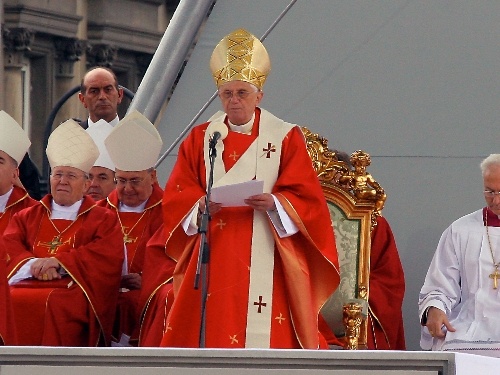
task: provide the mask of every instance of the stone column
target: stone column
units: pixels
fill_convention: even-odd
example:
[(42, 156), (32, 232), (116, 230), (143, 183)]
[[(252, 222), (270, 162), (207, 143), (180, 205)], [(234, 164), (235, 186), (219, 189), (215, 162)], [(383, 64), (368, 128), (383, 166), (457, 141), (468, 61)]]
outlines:
[[(54, 41), (56, 52), (56, 73), (55, 88), (56, 99), (58, 100), (64, 96), (69, 91), (79, 84), (78, 80), (75, 77), (74, 67), (76, 62), (79, 61), (86, 48), (86, 41), (80, 40), (73, 38), (56, 38)], [(55, 120), (56, 124), (71, 118), (76, 117), (79, 110), (80, 103), (76, 100), (68, 100), (59, 111)]]
[(87, 64), (89, 67), (100, 66), (104, 66), (110, 68), (112, 67), (114, 61), (116, 60), (118, 48), (115, 46), (104, 44), (94, 44), (89, 48), (87, 50)]
[(5, 28), (1, 31), (5, 50), (4, 53), (4, 85), (3, 89), (4, 93), (8, 93), (8, 95), (4, 95), (4, 105), (5, 111), (11, 115), (19, 124), (26, 125), (27, 119), (24, 118), (24, 109), (29, 107), (29, 92), (25, 92), (25, 87), (30, 86), (26, 82), (29, 78), (29, 60), (24, 53), (30, 51), (30, 47), (34, 39), (34, 32), (25, 28), (15, 28), (9, 29)]

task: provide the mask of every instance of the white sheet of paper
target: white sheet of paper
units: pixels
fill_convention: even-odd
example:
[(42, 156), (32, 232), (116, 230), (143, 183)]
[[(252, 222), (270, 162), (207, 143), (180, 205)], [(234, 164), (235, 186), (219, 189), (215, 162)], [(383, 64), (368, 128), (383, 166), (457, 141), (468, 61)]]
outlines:
[(228, 185), (212, 188), (211, 193), (211, 202), (221, 203), (225, 207), (231, 207), (246, 206), (243, 200), (253, 195), (262, 194), (263, 192), (263, 181), (255, 180), (250, 181), (231, 185)]

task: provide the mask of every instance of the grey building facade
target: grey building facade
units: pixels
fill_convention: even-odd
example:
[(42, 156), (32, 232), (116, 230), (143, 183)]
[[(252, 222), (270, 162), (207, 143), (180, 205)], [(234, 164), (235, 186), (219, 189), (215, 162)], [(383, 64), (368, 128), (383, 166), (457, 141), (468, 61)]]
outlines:
[[(48, 126), (47, 120), (55, 105), (66, 94), (80, 84), (81, 78), (88, 69), (94, 66), (107, 66), (114, 70), (121, 85), (135, 93), (179, 1), (163, 0), (0, 0), (1, 37), (0, 60), (0, 107), (16, 119), (28, 133), (32, 141), (30, 155), (38, 168), (42, 169), (44, 150), (44, 135)], [(66, 100), (53, 121), (53, 127), (69, 118), (86, 119), (87, 113), (75, 94)], [(119, 114), (123, 116), (131, 100), (126, 98), (119, 108)]]

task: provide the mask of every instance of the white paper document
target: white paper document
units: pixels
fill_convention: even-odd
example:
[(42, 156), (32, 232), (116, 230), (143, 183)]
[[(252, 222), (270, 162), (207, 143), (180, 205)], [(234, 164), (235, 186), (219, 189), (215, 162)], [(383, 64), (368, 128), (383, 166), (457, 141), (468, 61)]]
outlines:
[(220, 203), (225, 207), (231, 207), (246, 206), (243, 200), (251, 196), (263, 193), (263, 181), (255, 180), (231, 185), (228, 185), (212, 188), (210, 200), (213, 202)]

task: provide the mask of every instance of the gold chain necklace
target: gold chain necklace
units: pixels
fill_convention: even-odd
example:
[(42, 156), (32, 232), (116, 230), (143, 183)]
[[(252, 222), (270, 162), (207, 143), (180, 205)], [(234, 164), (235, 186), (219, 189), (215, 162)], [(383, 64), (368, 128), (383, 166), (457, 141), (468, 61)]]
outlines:
[(489, 275), (489, 278), (493, 279), (493, 289), (497, 289), (498, 287), (498, 279), (500, 278), (500, 274), (498, 269), (500, 265), (500, 263), (496, 263), (494, 256), (493, 250), (489, 233), (488, 226), (488, 213), (486, 209), (485, 216), (485, 223), (486, 231), (490, 252), (492, 259), (494, 268), (494, 272), (493, 273)]
[(128, 232), (126, 231), (124, 226), (121, 220), (119, 211), (117, 211), (118, 217), (122, 232), (123, 236), (123, 241), (125, 245), (129, 243), (133, 243), (138, 239), (136, 238), (129, 237), (129, 233), (130, 235), (131, 233), (148, 211), (149, 210), (145, 209), (140, 217), (131, 228)]
[(48, 242), (43, 242), (39, 241), (37, 246), (40, 246), (47, 247), (50, 254), (55, 254), (60, 246), (68, 242), (69, 240), (65, 241), (61, 241), (61, 236), (77, 221), (78, 217), (67, 226), (64, 230), (60, 231), (54, 223), (50, 217), (50, 215), (47, 211), (47, 216), (50, 222), (58, 234), (50, 241)]

